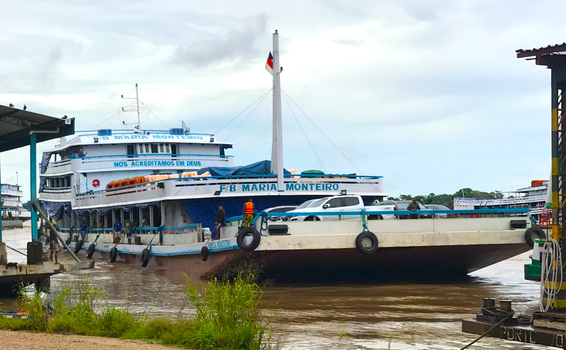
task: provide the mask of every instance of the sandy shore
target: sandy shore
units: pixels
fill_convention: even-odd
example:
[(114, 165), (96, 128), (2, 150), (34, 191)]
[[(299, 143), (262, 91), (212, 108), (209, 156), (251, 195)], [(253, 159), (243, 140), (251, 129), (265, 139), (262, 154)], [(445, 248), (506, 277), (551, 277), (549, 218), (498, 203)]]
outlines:
[(174, 347), (152, 344), (137, 340), (123, 340), (111, 338), (86, 336), (51, 334), (16, 331), (6, 331), (0, 330), (0, 343), (3, 350), (73, 350), (77, 349), (84, 350), (116, 349), (133, 350), (159, 350), (174, 349)]

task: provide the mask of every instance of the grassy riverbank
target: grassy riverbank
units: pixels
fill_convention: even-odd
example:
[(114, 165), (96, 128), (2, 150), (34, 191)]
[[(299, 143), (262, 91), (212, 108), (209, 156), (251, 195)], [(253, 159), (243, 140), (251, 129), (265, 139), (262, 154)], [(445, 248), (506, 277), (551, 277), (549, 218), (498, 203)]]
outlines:
[(0, 329), (13, 330), (22, 330), (51, 333), (75, 334), (128, 339), (136, 339), (163, 344), (195, 349), (267, 349), (272, 336), (268, 323), (259, 318), (259, 303), (262, 293), (257, 284), (237, 276), (231, 283), (214, 280), (209, 282), (205, 289), (200, 291), (195, 287), (189, 287), (186, 295), (191, 304), (195, 306), (196, 312), (192, 318), (149, 318), (145, 315), (135, 315), (129, 312), (127, 308), (117, 308), (107, 305), (100, 307), (103, 297), (102, 292), (95, 288), (86, 280), (72, 287), (64, 288), (52, 302), (55, 311), (51, 312), (45, 309), (42, 305), (40, 294), (36, 292), (20, 294), (21, 311), (29, 312), (30, 316), (28, 320), (0, 318)]

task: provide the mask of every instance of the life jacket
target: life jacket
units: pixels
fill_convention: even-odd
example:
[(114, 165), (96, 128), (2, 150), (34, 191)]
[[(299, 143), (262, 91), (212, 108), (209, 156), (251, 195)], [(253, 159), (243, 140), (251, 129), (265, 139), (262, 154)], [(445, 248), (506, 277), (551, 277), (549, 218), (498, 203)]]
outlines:
[(245, 203), (245, 207), (244, 214), (253, 214), (254, 210), (254, 206), (252, 202), (249, 201)]

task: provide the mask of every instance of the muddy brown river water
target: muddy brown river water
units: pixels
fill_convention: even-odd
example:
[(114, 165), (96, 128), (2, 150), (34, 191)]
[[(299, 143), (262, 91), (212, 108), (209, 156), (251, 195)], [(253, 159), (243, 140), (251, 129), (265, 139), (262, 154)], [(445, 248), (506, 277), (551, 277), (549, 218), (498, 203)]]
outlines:
[[(523, 265), (529, 261), (527, 253), (476, 272), (471, 275), (468, 280), (456, 283), (432, 284), (391, 283), (380, 285), (329, 284), (321, 285), (274, 285), (263, 288), (264, 314), (271, 319), (275, 339), (279, 341), (281, 349), (460, 349), (477, 337), (461, 332), (461, 319), (471, 317), (478, 312), (484, 297), (513, 300), (516, 313), (530, 313), (538, 308), (539, 283), (523, 280)], [(105, 261), (97, 261), (94, 269), (71, 272), (52, 277), (52, 288), (56, 289), (66, 282), (80, 281), (85, 277), (90, 278), (95, 286), (102, 289), (109, 304), (117, 306), (127, 305), (131, 311), (162, 315), (191, 314), (192, 308), (186, 304), (184, 297), (187, 281), (183, 274), (143, 269), (136, 266), (117, 263), (111, 264)], [(470, 349), (545, 349), (549, 348), (501, 341), (497, 339), (483, 338)], [(30, 236), (29, 226), (22, 229), (3, 231), (3, 240), (8, 246), (24, 251)], [(13, 309), (17, 307), (14, 299), (0, 299), (0, 309)], [(9, 260), (24, 263), (26, 258), (9, 250)]]

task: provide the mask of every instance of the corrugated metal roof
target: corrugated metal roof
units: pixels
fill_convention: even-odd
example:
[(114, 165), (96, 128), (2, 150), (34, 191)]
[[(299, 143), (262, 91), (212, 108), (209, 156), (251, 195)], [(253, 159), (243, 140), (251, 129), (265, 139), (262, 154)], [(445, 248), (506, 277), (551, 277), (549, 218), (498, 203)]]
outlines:
[(546, 54), (550, 54), (562, 52), (566, 52), (566, 42), (561, 44), (550, 45), (545, 47), (529, 49), (520, 49), (516, 50), (517, 58), (522, 58), (542, 55)]
[(74, 118), (62, 119), (2, 105), (0, 105), (0, 152), (9, 150), (29, 145), (30, 137), (30, 131), (52, 131), (52, 133), (37, 133), (37, 142), (41, 142), (74, 134)]

